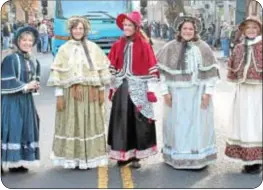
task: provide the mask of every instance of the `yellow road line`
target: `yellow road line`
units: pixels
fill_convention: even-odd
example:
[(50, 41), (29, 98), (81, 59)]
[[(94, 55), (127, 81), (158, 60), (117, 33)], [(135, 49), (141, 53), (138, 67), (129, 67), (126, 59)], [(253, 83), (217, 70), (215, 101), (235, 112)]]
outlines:
[(123, 188), (134, 188), (134, 182), (133, 184), (132, 174), (131, 170), (129, 166), (123, 166), (125, 167), (121, 167), (120, 169), (123, 186)]
[(108, 167), (106, 166), (104, 167), (99, 167), (98, 170), (98, 186), (99, 190), (101, 188), (106, 188), (107, 190), (108, 186)]

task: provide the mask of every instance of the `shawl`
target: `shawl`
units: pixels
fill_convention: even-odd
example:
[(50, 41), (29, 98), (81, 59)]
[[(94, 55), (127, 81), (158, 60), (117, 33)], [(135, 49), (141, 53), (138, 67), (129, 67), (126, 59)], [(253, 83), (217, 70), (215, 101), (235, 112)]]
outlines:
[(71, 40), (62, 45), (59, 50), (51, 67), (50, 77), (49, 77), (47, 85), (50, 86), (55, 86), (63, 88), (67, 88), (74, 84), (78, 84), (96, 86), (103, 86), (109, 84), (111, 76), (108, 68), (109, 66), (109, 61), (107, 57), (97, 44), (87, 40), (85, 42), (88, 49), (89, 59), (87, 59), (87, 53), (85, 50), (81, 41)]
[[(183, 44), (182, 42), (178, 42), (177, 40), (173, 40), (165, 45), (157, 54), (158, 65), (157, 66), (160, 72), (161, 73), (166, 76), (167, 80), (178, 81), (191, 81), (193, 73), (189, 72), (187, 69), (185, 70), (178, 69), (182, 60), (180, 58), (180, 53), (182, 52)], [(201, 59), (199, 64), (198, 62), (198, 71), (197, 78), (200, 80), (207, 80), (219, 76), (218, 70), (218, 66), (217, 61), (212, 51), (208, 45), (203, 41), (199, 40), (195, 42), (188, 42), (197, 47), (198, 47), (199, 50), (201, 54)], [(187, 61), (187, 57), (185, 60)], [(190, 48), (192, 47), (187, 47)]]
[(24, 55), (17, 52), (9, 55), (5, 57), (5, 58), (1, 64), (1, 94), (11, 94), (21, 92), (25, 87), (26, 83), (31, 82), (29, 81), (35, 80), (40, 81), (40, 65), (38, 61), (38, 60), (32, 58), (34, 57), (30, 57), (30, 59), (28, 59), (30, 66), (30, 70), (25, 73), (22, 69), (22, 65), (26, 65), (26, 61), (23, 56), (25, 56)]
[[(155, 74), (158, 75), (158, 72), (156, 66), (157, 61), (152, 48), (150, 44), (144, 39), (143, 38), (139, 32), (138, 32), (133, 36), (132, 40), (133, 44), (132, 55), (132, 70), (133, 74), (138, 76), (143, 75)], [(121, 37), (119, 40), (114, 43), (108, 56), (110, 60), (111, 64), (111, 68), (112, 72), (118, 72), (122, 70), (123, 69), (124, 57), (124, 49), (128, 41), (129, 40), (125, 37)]]
[[(243, 40), (243, 42), (237, 45), (236, 45), (230, 58), (228, 64), (228, 74), (227, 78), (232, 82), (243, 82), (246, 80), (254, 83), (255, 82), (261, 81), (262, 82), (263, 61), (262, 60), (262, 38), (263, 37), (259, 36), (253, 40), (249, 40), (246, 45)], [(251, 49), (251, 51), (248, 50)]]

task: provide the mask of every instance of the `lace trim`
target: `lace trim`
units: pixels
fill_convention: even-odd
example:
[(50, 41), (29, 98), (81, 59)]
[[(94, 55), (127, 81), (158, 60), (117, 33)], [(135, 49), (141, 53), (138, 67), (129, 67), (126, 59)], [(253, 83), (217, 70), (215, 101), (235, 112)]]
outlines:
[(105, 136), (105, 133), (101, 133), (101, 134), (93, 136), (93, 137), (86, 138), (72, 137), (68, 137), (55, 135), (55, 138), (58, 139), (72, 140), (76, 141), (74, 140), (84, 141), (93, 140), (97, 138)]
[(134, 149), (124, 152), (126, 151), (116, 151), (111, 149), (111, 147), (108, 148), (110, 149), (109, 154), (110, 158), (117, 160), (121, 160), (125, 161), (135, 157), (139, 159), (147, 158), (148, 157), (154, 155), (158, 153), (157, 146), (153, 146), (153, 147), (143, 150), (138, 150)]
[(79, 84), (79, 83), (83, 84), (87, 83), (89, 85), (97, 86), (101, 86), (101, 81), (99, 77), (75, 77), (70, 79), (64, 80), (58, 80), (51, 78), (48, 82), (47, 86), (64, 86), (62, 87), (67, 88), (75, 84)]
[(209, 155), (202, 159), (197, 160), (187, 159), (174, 160), (171, 156), (172, 155), (164, 154), (163, 153), (163, 158), (166, 163), (177, 169), (199, 169), (204, 167), (210, 164), (214, 163), (217, 157), (217, 155), (215, 154)]
[(2, 81), (13, 80), (11, 79), (16, 79), (16, 77), (4, 77), (6, 78), (1, 78)]
[(208, 71), (214, 68), (215, 68), (219, 69), (219, 65), (215, 64), (214, 64), (212, 65), (211, 65), (207, 67), (200, 66), (199, 65), (198, 70), (203, 71)]
[(231, 139), (227, 139), (227, 145), (236, 145), (241, 146), (246, 148), (261, 147), (262, 147), (262, 142), (245, 142), (238, 140)]
[(262, 160), (245, 161), (237, 158), (229, 157), (226, 155), (225, 155), (222, 157), (226, 160), (232, 162), (230, 161), (237, 163), (241, 165), (250, 165), (259, 164), (263, 164)]
[(171, 155), (172, 159), (181, 160), (198, 160), (203, 159), (210, 155), (213, 155), (217, 153), (216, 147), (214, 146), (212, 146), (210, 147), (197, 150), (192, 150), (190, 151), (177, 153), (170, 148), (168, 147), (164, 147), (161, 152), (167, 155)]
[(2, 145), (2, 150), (17, 150), (21, 149), (21, 145), (24, 149), (31, 147), (30, 148), (36, 149), (34, 148), (39, 148), (39, 146), (38, 142), (31, 142), (28, 147), (28, 145), (23, 145), (15, 143), (6, 143), (8, 144), (4, 143)]
[(51, 155), (52, 162), (53, 161), (54, 166), (61, 166), (64, 168), (73, 169), (77, 167), (77, 166), (81, 169), (93, 168), (100, 167), (108, 165), (108, 157), (106, 156), (107, 155), (98, 157), (91, 159), (86, 160), (76, 159), (67, 159), (63, 157), (56, 157), (53, 152)]
[(22, 85), (16, 88), (8, 89), (3, 89), (1, 90), (1, 94), (10, 94), (15, 93), (21, 91), (25, 88), (25, 84)]
[(2, 164), (3, 168), (12, 168), (24, 166), (25, 167), (34, 166), (38, 167), (40, 166), (40, 162), (39, 160), (29, 161), (23, 160), (21, 160), (17, 162), (3, 161), (2, 160)]

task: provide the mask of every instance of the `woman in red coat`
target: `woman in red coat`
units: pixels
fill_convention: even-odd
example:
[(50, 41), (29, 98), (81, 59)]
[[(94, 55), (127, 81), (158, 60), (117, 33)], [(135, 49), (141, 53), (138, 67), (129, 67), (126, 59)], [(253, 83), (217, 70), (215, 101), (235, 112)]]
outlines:
[(109, 97), (112, 101), (112, 106), (109, 125), (108, 142), (110, 148), (109, 157), (118, 161), (118, 165), (125, 165), (131, 162), (133, 168), (140, 168), (139, 160), (150, 156), (157, 153), (156, 142), (156, 135), (153, 108), (152, 103), (157, 101), (157, 100), (153, 92), (148, 92), (148, 82), (152, 80), (156, 80), (159, 75), (156, 66), (156, 59), (154, 53), (148, 40), (140, 30), (141, 22), (141, 16), (139, 12), (133, 12), (129, 14), (120, 14), (117, 18), (117, 26), (124, 31), (124, 36), (115, 42), (109, 54), (111, 65), (110, 69), (113, 76)]

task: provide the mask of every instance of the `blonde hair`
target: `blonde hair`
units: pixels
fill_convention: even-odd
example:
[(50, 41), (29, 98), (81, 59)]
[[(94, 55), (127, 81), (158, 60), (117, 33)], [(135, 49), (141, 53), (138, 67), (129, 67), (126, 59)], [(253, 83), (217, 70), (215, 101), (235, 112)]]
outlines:
[(149, 43), (150, 43), (150, 39), (145, 32), (141, 29), (139, 29), (139, 31), (144, 39)]
[(24, 31), (26, 32), (22, 32), (19, 36), (18, 39), (18, 43), (19, 43), (21, 39), (25, 37), (27, 35), (31, 36), (34, 43), (35, 39), (35, 37), (33, 33), (29, 31)]

